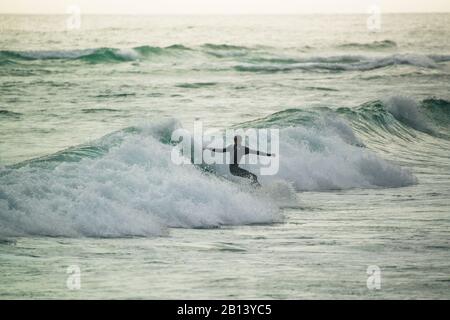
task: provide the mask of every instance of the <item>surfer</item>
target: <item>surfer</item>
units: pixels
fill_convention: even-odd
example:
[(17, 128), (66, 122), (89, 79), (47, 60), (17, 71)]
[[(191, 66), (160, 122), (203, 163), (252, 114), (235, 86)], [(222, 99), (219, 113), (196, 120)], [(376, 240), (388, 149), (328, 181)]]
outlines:
[(247, 147), (242, 145), (242, 136), (234, 136), (234, 145), (231, 145), (225, 148), (206, 148), (213, 152), (231, 152), (231, 162), (229, 166), (230, 172), (232, 175), (241, 177), (252, 180), (252, 185), (260, 186), (256, 175), (238, 166), (241, 159), (244, 155), (250, 154), (254, 154), (264, 156), (275, 156), (275, 154), (267, 153), (261, 151), (253, 150)]

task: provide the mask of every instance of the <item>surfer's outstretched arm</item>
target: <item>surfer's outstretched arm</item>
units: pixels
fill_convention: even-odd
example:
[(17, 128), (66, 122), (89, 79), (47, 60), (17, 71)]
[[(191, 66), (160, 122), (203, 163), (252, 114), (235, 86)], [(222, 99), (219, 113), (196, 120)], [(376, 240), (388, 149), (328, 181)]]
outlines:
[(246, 147), (245, 150), (245, 154), (254, 154), (264, 156), (275, 156), (275, 154), (273, 153), (266, 153), (261, 151), (255, 150), (249, 149), (251, 148)]

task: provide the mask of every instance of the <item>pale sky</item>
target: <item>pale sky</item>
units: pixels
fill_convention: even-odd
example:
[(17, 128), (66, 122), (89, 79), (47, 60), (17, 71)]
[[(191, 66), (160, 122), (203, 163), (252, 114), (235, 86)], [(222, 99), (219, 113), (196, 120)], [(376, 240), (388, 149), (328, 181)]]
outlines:
[(69, 6), (78, 4), (83, 14), (297, 14), (320, 13), (367, 13), (369, 7), (375, 4), (379, 6), (382, 12), (450, 12), (450, 0), (0, 0), (0, 13), (49, 14), (65, 14)]

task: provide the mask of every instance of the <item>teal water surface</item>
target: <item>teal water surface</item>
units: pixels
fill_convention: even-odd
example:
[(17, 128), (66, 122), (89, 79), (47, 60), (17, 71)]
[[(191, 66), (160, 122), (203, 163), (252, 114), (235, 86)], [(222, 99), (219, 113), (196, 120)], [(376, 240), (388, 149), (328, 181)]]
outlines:
[[(450, 14), (390, 14), (384, 15), (379, 32), (367, 30), (366, 15), (252, 16), (83, 16), (80, 30), (66, 30), (66, 16), (0, 16), (0, 297), (4, 299), (39, 298), (107, 298), (145, 299), (149, 298), (338, 299), (445, 299), (449, 297), (450, 99), (448, 88), (450, 77)], [(202, 120), (205, 127), (218, 130), (233, 128), (276, 128), (280, 130), (280, 169), (276, 176), (260, 176), (263, 187), (256, 191), (240, 181), (230, 181), (226, 166), (206, 172), (197, 166), (178, 166), (170, 161), (170, 134), (179, 127), (191, 129), (196, 118)], [(80, 267), (81, 289), (72, 291), (67, 285), (69, 265)], [(372, 291), (367, 285), (369, 265), (380, 267), (381, 287)]]

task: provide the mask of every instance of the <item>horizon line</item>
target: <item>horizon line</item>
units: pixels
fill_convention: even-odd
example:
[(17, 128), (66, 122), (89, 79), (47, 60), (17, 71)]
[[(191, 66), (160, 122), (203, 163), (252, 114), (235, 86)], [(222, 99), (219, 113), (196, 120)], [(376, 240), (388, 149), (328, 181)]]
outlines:
[[(289, 16), (312, 15), (369, 15), (373, 13), (367, 12), (315, 12), (293, 13), (109, 13), (81, 12), (82, 15), (111, 16), (181, 16)], [(382, 11), (381, 14), (448, 14), (450, 11), (402, 11), (394, 11), (386, 12)], [(0, 15), (34, 15), (63, 16), (70, 15), (70, 13), (37, 13), (15, 12), (0, 12)]]

